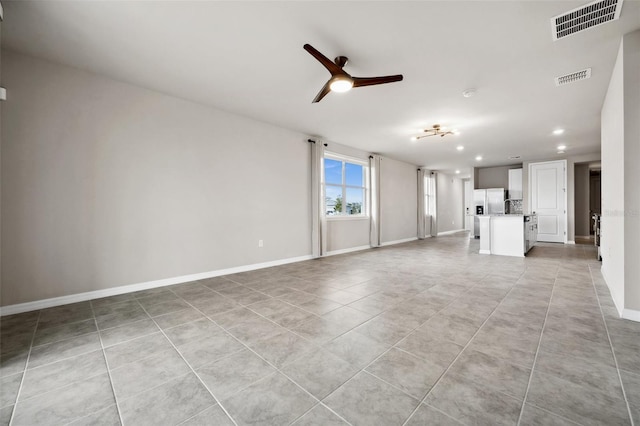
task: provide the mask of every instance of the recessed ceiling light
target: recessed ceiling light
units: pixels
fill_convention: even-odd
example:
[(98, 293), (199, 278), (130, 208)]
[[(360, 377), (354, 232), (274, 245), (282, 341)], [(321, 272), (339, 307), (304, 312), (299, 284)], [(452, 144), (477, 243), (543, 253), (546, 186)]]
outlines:
[(417, 137), (414, 136), (409, 139), (412, 141), (417, 141)]
[(564, 133), (564, 129), (557, 129), (553, 131), (553, 134), (556, 135), (560, 135)]
[(462, 93), (462, 94), (465, 98), (469, 98), (475, 95), (476, 93), (476, 89), (472, 88), (465, 90)]
[(566, 145), (560, 145), (556, 148), (560, 151), (564, 151), (566, 149)]
[(455, 172), (456, 174), (460, 174), (460, 170), (456, 170)]
[(459, 151), (463, 151), (464, 150), (464, 146), (458, 146), (455, 148)]
[(482, 156), (479, 155), (475, 157), (476, 162), (477, 161), (481, 161), (482, 160)]

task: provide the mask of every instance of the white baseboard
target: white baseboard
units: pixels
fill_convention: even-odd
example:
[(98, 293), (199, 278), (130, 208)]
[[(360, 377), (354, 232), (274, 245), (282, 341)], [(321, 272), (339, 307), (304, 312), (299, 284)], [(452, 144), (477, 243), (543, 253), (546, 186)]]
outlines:
[(324, 256), (331, 256), (348, 253), (369, 249), (371, 248), (370, 244), (365, 246), (360, 246), (356, 247), (337, 250), (327, 252)]
[(10, 315), (53, 307), (67, 304), (74, 303), (139, 291), (182, 283), (225, 275), (255, 270), (313, 259), (311, 255), (297, 257), (224, 269), (201, 273), (181, 276), (122, 286), (46, 299), (0, 307), (0, 316)]
[(491, 251), (489, 250), (479, 250), (479, 254), (485, 254), (490, 255), (491, 253)]
[(449, 235), (461, 232), (466, 232), (466, 230), (464, 229), (460, 229), (456, 230), (442, 232), (440, 232), (436, 235), (439, 236)]
[(386, 246), (404, 243), (408, 242), (415, 241), (419, 238), (415, 237), (411, 237), (413, 238), (409, 238), (398, 240), (397, 240), (386, 242), (381, 243), (381, 246)]
[(621, 316), (624, 320), (625, 319), (633, 321), (640, 322), (640, 311), (636, 310), (628, 309), (624, 309)]
[(565, 243), (569, 245), (574, 245), (576, 244), (574, 240), (569, 240)]

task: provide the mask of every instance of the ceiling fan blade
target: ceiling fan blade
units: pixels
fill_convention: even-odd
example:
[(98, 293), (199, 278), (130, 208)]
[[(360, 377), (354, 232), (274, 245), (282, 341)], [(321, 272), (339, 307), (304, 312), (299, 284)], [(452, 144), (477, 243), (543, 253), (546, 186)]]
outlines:
[(327, 82), (316, 96), (312, 102), (313, 103), (317, 103), (331, 91), (330, 86), (330, 81), (327, 81)]
[(354, 83), (352, 87), (358, 87), (376, 85), (400, 81), (404, 80), (402, 75), (391, 75), (393, 76), (374, 77), (366, 78), (352, 77)]
[(302, 47), (308, 52), (322, 64), (332, 75), (337, 74), (343, 72), (341, 67), (340, 67), (317, 50), (309, 44), (306, 44)]

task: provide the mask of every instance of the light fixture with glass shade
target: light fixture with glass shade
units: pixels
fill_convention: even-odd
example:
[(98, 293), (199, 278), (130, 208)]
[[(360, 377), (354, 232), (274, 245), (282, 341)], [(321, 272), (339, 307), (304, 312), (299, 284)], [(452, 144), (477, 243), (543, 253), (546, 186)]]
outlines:
[(341, 93), (346, 92), (352, 89), (354, 83), (352, 79), (343, 75), (339, 75), (332, 78), (329, 84), (330, 89), (334, 92)]

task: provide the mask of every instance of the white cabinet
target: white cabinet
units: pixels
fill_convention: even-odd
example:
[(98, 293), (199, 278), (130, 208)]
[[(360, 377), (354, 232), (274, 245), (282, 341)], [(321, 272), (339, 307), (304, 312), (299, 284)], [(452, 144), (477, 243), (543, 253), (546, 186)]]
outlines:
[(537, 220), (537, 215), (531, 215), (529, 216), (524, 216), (525, 234), (525, 254), (534, 246), (537, 241), (537, 227), (538, 229)]
[(514, 199), (522, 199), (523, 195), (522, 182), (522, 168), (517, 169), (510, 169), (508, 172), (508, 178), (509, 184), (508, 191), (508, 198), (513, 200)]

